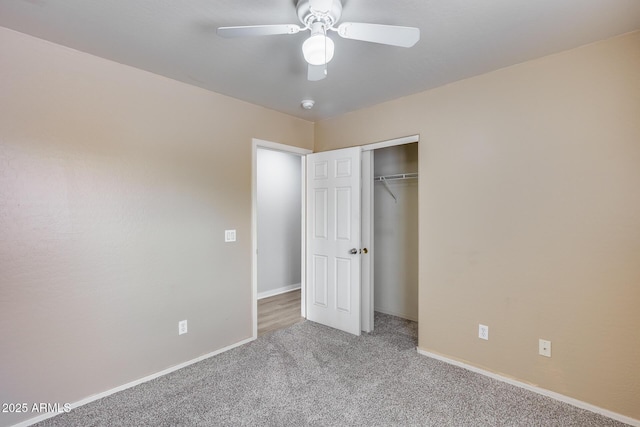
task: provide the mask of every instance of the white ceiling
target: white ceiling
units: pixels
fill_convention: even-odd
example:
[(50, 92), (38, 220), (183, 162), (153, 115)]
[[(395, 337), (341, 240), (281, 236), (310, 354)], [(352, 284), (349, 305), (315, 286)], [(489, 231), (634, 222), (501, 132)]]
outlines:
[[(421, 39), (414, 47), (407, 49), (342, 39), (333, 34), (336, 46), (335, 58), (329, 63), (329, 75), (324, 81), (310, 82), (306, 79), (307, 68), (300, 49), (307, 33), (238, 39), (222, 39), (214, 31), (220, 26), (291, 23), (298, 24), (294, 0), (1, 0), (0, 5), (0, 25), (63, 45), (306, 119), (316, 121), (546, 55), (640, 29), (640, 0), (345, 0), (341, 22), (367, 22), (420, 27)], [(311, 112), (301, 109), (300, 100), (312, 98), (317, 104)]]

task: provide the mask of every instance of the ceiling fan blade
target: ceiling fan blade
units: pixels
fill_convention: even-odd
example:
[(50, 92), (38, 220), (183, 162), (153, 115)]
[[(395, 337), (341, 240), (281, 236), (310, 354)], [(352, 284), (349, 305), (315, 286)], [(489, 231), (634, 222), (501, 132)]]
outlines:
[(315, 11), (323, 13), (328, 13), (331, 9), (333, 4), (333, 0), (309, 0), (309, 7)]
[(387, 25), (364, 23), (345, 22), (340, 25), (337, 30), (339, 35), (344, 38), (364, 41), (388, 45), (403, 47), (412, 47), (420, 38), (420, 29), (413, 27), (408, 27)]
[(267, 25), (245, 26), (223, 27), (219, 27), (217, 30), (217, 34), (222, 37), (230, 38), (239, 37), (261, 36), (287, 34), (295, 34), (302, 30), (300, 26), (293, 24), (283, 24), (279, 25)]
[(311, 81), (317, 81), (322, 80), (327, 77), (326, 72), (326, 64), (319, 65), (315, 65), (309, 64), (308, 67), (308, 80)]

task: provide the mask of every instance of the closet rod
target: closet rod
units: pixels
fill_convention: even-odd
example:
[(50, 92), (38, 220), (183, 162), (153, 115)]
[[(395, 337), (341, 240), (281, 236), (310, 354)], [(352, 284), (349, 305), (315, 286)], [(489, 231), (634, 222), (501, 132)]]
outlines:
[(383, 181), (381, 182), (387, 181), (400, 180), (409, 179), (413, 179), (418, 178), (418, 173), (405, 173), (401, 174), (394, 174), (374, 177), (374, 181)]
[(418, 177), (418, 173), (405, 173), (401, 174), (396, 174), (380, 176), (374, 177), (374, 181), (378, 181), (382, 182), (396, 203), (397, 203), (397, 198), (395, 194), (389, 185), (387, 181), (393, 181), (409, 179), (414, 179)]

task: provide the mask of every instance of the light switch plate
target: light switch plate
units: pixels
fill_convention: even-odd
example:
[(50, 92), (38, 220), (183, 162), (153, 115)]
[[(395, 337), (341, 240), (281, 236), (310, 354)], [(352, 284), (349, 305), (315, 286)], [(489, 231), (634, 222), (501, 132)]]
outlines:
[(236, 240), (236, 230), (234, 229), (232, 230), (225, 230), (225, 242), (235, 242)]
[(179, 321), (178, 332), (179, 336), (188, 332), (188, 329), (187, 320), (181, 320), (183, 321)]

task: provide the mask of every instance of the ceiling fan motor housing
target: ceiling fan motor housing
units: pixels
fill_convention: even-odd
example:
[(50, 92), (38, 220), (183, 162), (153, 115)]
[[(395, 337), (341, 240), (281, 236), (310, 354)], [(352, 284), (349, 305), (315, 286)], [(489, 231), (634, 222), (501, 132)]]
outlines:
[[(327, 29), (330, 28), (340, 19), (342, 11), (342, 4), (340, 0), (331, 0), (331, 6), (325, 11), (318, 11), (311, 8), (310, 0), (299, 0), (296, 7), (298, 18), (305, 27), (311, 28), (314, 23), (319, 22), (324, 23)], [(329, 3), (325, 0), (327, 4)]]

